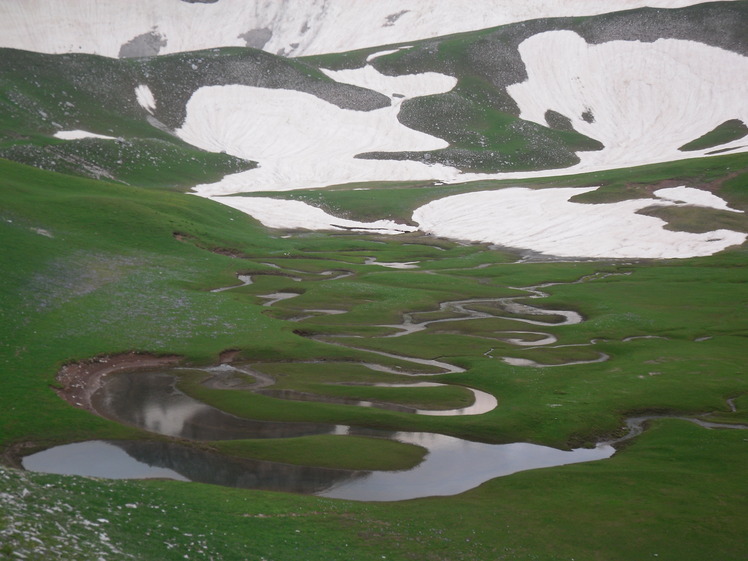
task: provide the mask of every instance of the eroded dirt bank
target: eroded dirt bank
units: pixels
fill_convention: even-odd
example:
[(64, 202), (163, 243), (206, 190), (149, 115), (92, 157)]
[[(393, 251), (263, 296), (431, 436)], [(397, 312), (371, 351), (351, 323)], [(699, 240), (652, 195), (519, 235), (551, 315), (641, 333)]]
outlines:
[(97, 414), (91, 403), (91, 397), (101, 386), (103, 377), (109, 373), (131, 370), (137, 370), (177, 364), (183, 359), (179, 355), (167, 355), (159, 356), (145, 353), (129, 352), (120, 354), (99, 356), (87, 360), (70, 363), (62, 367), (55, 378), (62, 386), (55, 389), (56, 393), (71, 405)]

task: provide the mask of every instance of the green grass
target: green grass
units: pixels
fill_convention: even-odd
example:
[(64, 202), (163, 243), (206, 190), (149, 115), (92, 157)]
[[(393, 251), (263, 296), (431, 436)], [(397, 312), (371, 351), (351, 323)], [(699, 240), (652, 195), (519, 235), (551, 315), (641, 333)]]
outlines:
[(222, 441), (214, 443), (215, 448), (223, 453), (234, 456), (312, 466), (356, 470), (405, 470), (413, 467), (422, 461), (426, 450), (417, 446), (376, 438), (349, 436), (318, 435), (305, 437), (278, 439)]
[[(549, 178), (471, 182), (463, 184), (430, 186), (421, 184), (357, 184), (349, 190), (341, 187), (263, 194), (269, 196), (299, 200), (321, 207), (337, 216), (364, 221), (388, 217), (408, 224), (415, 209), (435, 199), (468, 192), (515, 187), (543, 188), (600, 186), (597, 190), (573, 197), (574, 202), (594, 204), (610, 203), (637, 198), (651, 198), (652, 185), (667, 181), (669, 186), (676, 182), (693, 187), (707, 187), (718, 195), (724, 195), (734, 202), (732, 208), (743, 209), (748, 208), (748, 195), (745, 188), (748, 171), (748, 154), (735, 154), (687, 160), (622, 169)], [(701, 218), (713, 215), (712, 211), (699, 209)], [(678, 226), (684, 223), (688, 227), (689, 221), (680, 220)], [(359, 190), (362, 186), (369, 189), (363, 192)], [(440, 255), (440, 259), (449, 257)]]
[[(632, 262), (516, 263), (516, 254), (412, 233), (394, 237), (340, 233), (272, 231), (238, 211), (179, 191), (254, 165), (229, 156), (198, 151), (166, 131), (182, 124), (186, 101), (197, 88), (231, 81), (315, 92), (343, 103), (350, 96), (368, 110), (385, 104), (382, 95), (332, 83), (318, 68), (361, 67), (372, 49), (290, 61), (251, 49), (231, 48), (145, 59), (118, 60), (86, 55), (43, 55), (3, 49), (0, 58), (0, 201), (0, 460), (15, 466), (23, 454), (60, 443), (91, 439), (164, 439), (72, 407), (57, 396), (55, 375), (66, 362), (133, 350), (183, 356), (179, 387), (198, 399), (246, 418), (339, 424), (396, 431), (431, 431), (484, 442), (530, 442), (566, 448), (588, 445), (620, 432), (624, 417), (642, 413), (700, 416), (725, 423), (748, 423), (748, 383), (745, 360), (748, 266), (745, 247), (704, 258)], [(746, 558), (745, 430), (706, 430), (684, 421), (660, 420), (608, 460), (519, 473), (495, 479), (460, 495), (384, 503), (364, 503), (164, 481), (115, 481), (36, 474), (0, 466), (0, 559), (283, 560), (442, 560), (737, 561)], [(430, 159), (475, 171), (534, 169), (574, 164), (577, 151), (598, 149), (600, 144), (569, 129), (558, 114), (547, 127), (521, 121), (505, 86), (526, 79), (516, 47), (525, 37), (549, 29), (570, 29), (592, 38), (604, 17), (543, 20), (419, 42), (373, 63), (390, 76), (431, 71), (457, 76), (455, 91), (405, 102), (401, 115), (404, 124), (449, 140), (450, 149), (429, 153)], [(729, 154), (633, 168), (548, 178), (434, 186), (431, 182), (373, 182), (270, 195), (302, 200), (345, 218), (411, 220), (413, 210), (434, 199), (466, 192), (518, 186), (537, 188), (601, 186), (574, 201), (594, 205), (650, 196), (655, 188), (680, 185), (702, 188), (725, 198), (733, 209), (748, 211), (748, 154)], [(376, 437), (318, 435), (297, 438), (194, 443), (230, 456), (308, 466), (362, 470), (405, 470), (423, 460), (424, 449)], [(461, 408), (471, 401), (470, 387), (496, 395), (500, 406), (482, 415), (432, 416), (204, 387), (202, 366), (213, 365), (227, 348), (239, 351), (237, 362), (274, 378), (276, 390), (435, 409)], [(488, 302), (474, 308), (500, 317), (435, 324), (418, 333), (388, 339), (407, 312), (418, 322), (455, 317), (438, 306), (448, 300), (521, 296), (517, 288), (555, 281), (547, 298), (524, 301), (547, 310), (575, 310), (585, 318), (579, 325), (527, 326)], [(721, 227), (748, 232), (744, 214), (689, 208), (647, 209), (674, 229), (699, 232)], [(733, 119), (680, 149), (713, 149), (745, 135), (745, 124)], [(711, 26), (709, 5), (683, 9), (630, 11), (619, 19), (695, 18)], [(543, 347), (519, 347), (504, 340), (517, 331), (546, 331), (559, 341)], [(158, 124), (137, 104), (133, 88), (147, 82), (156, 96)], [(52, 139), (57, 129), (79, 129), (119, 137), (122, 141)], [(408, 357), (435, 358), (466, 369), (456, 375), (408, 361)], [(292, 290), (298, 297), (265, 308), (262, 294)], [(423, 381), (446, 384), (436, 388), (389, 388), (366, 385)], [(747, 3), (734, 2), (735, 25), (725, 25), (724, 36), (738, 32)], [(251, 285), (214, 294), (211, 289), (235, 285), (237, 273), (253, 275)], [(418, 269), (398, 270), (367, 262), (370, 258), (385, 262), (418, 262)], [(550, 367), (512, 367), (500, 357), (522, 357)], [(595, 359), (601, 352), (609, 356), (606, 362), (574, 365), (566, 362)], [(574, 283), (595, 271), (618, 274)], [(337, 315), (309, 314), (314, 308), (344, 311)], [(419, 160), (421, 152), (385, 156)], [(377, 371), (365, 364), (389, 367), (400, 374)]]
[(24, 143), (0, 144), (0, 157), (48, 170), (98, 179), (104, 179), (143, 187), (184, 191), (198, 183), (208, 183), (220, 180), (223, 176), (253, 168), (256, 164), (229, 155), (206, 152), (182, 143), (175, 139), (169, 141), (158, 138), (136, 138), (113, 140), (90, 138), (75, 140), (63, 140), (39, 138), (33, 142)]
[[(516, 263), (479, 245), (464, 246), (415, 236), (394, 239), (344, 234), (297, 234), (284, 239), (234, 210), (197, 197), (71, 177), (0, 161), (0, 230), (5, 268), (0, 294), (1, 449), (7, 455), (69, 441), (97, 438), (148, 438), (146, 434), (68, 406), (49, 388), (61, 363), (129, 350), (181, 354), (189, 366), (212, 364), (224, 349), (239, 349), (241, 361), (277, 379), (277, 389), (439, 408), (463, 407), (469, 386), (498, 397), (499, 408), (480, 416), (432, 417), (331, 403), (297, 402), (241, 391), (211, 390), (198, 383), (203, 374), (184, 376), (181, 386), (190, 394), (236, 414), (258, 419), (323, 422), (392, 430), (431, 431), (490, 442), (526, 441), (564, 447), (588, 444), (619, 430), (623, 416), (644, 411), (694, 415), (712, 412), (714, 419), (745, 423), (744, 347), (748, 329), (740, 312), (748, 303), (744, 249), (700, 259), (622, 263)], [(25, 506), (2, 504), (5, 558), (34, 546), (17, 531), (19, 523), (49, 547), (58, 543), (56, 522), (67, 520), (73, 534), (59, 558), (94, 557), (102, 541), (72, 513), (104, 526), (113, 545), (142, 559), (201, 558), (295, 559), (302, 549), (308, 559), (501, 559), (639, 559), (641, 551), (675, 559), (738, 559), (741, 549), (743, 432), (709, 431), (682, 423), (662, 422), (609, 461), (518, 474), (490, 482), (463, 495), (386, 504), (365, 504), (165, 482), (110, 482), (3, 471), (3, 488)], [(574, 309), (586, 319), (579, 325), (538, 327), (558, 337), (558, 348), (520, 348), (501, 341), (504, 331), (537, 329), (508, 319), (485, 319), (431, 325), (426, 331), (395, 338), (381, 338), (409, 311), (419, 320), (450, 317), (437, 306), (444, 300), (522, 295), (514, 288), (553, 281), (563, 283), (546, 289), (550, 297), (525, 301), (548, 310)], [(420, 449), (382, 440), (323, 436), (287, 440), (210, 443), (228, 454), (283, 462), (363, 469), (398, 469), (420, 461)], [(709, 183), (736, 208), (746, 208), (745, 156), (736, 155), (563, 179), (566, 185), (605, 179), (612, 197), (639, 196), (647, 183), (669, 175), (694, 178), (693, 185)], [(352, 214), (387, 201), (396, 192), (403, 206), (428, 198), (430, 188), (389, 185), (366, 191), (324, 190), (309, 195), (341, 200)], [(412, 377), (369, 370), (361, 361), (432, 375), (427, 380), (450, 384), (448, 388), (377, 388), (343, 383), (410, 382)], [(437, 357), (467, 369), (463, 374), (439, 374), (439, 370), (367, 352), (368, 347), (406, 356)], [(514, 367), (500, 361), (501, 356), (522, 356), (548, 365), (593, 357), (600, 351), (610, 355), (608, 362), (547, 368)], [(291, 289), (301, 296), (264, 308), (258, 295)], [(420, 261), (420, 269), (398, 270), (364, 263), (369, 256), (381, 262)], [(237, 273), (255, 273), (252, 285), (216, 294), (209, 289), (236, 284)], [(297, 319), (307, 309), (346, 309), (346, 313)], [(316, 333), (357, 348), (332, 345), (307, 337)], [(570, 284), (594, 272), (627, 273)], [(475, 187), (438, 186), (431, 197)], [(68, 504), (72, 510), (46, 512), (47, 504)], [(352, 275), (334, 280), (325, 271), (348, 271)], [(725, 400), (734, 396), (738, 412), (731, 413)], [(131, 536), (142, 536), (135, 551)], [(550, 189), (549, 179), (535, 184)]]
[[(266, 237), (253, 221), (233, 211), (196, 198), (76, 180), (5, 163), (6, 200), (4, 220), (8, 269), (4, 294), (6, 363), (46, 373), (40, 378), (23, 376), (7, 395), (7, 441), (102, 435), (117, 436), (133, 432), (64, 406), (48, 388), (57, 366), (66, 360), (131, 349), (184, 354), (193, 363), (211, 362), (224, 348), (239, 348), (249, 360), (327, 360), (326, 374), (281, 380), (282, 387), (315, 393), (451, 408), (464, 402), (460, 388), (403, 390), (334, 386), (335, 360), (366, 360), (428, 373), (429, 369), (360, 351), (325, 344), (294, 335), (294, 330), (310, 333), (381, 335), (389, 331), (368, 325), (397, 323), (404, 311), (420, 310), (419, 319), (433, 318), (439, 302), (450, 299), (521, 294), (505, 287), (529, 285), (550, 280), (570, 282), (595, 270), (614, 270), (599, 264), (537, 264), (520, 267), (498, 263), (483, 269), (470, 268), (493, 255), (478, 247), (450, 247), (440, 252), (423, 245), (380, 245), (355, 236), (279, 239)], [(549, 444), (590, 437), (598, 426), (603, 432), (614, 427), (618, 413), (642, 407), (677, 409), (680, 400), (684, 410), (719, 407), (719, 395), (743, 387), (720, 377), (712, 387), (704, 381), (704, 399), (649, 399), (646, 389), (609, 392), (632, 381), (613, 377), (590, 393), (587, 401), (599, 400), (597, 407), (579, 403), (555, 425), (544, 401), (531, 402), (535, 387), (509, 382), (523, 370), (481, 357), (492, 347), (491, 356), (522, 356), (548, 365), (593, 358), (601, 351), (612, 355), (608, 363), (581, 366), (571, 378), (564, 367), (532, 374), (549, 380), (561, 375), (572, 386), (575, 375), (585, 385), (608, 370), (630, 370), (649, 376), (636, 362), (659, 359), (654, 341), (620, 342), (625, 336), (662, 335), (680, 340), (672, 353), (696, 357), (706, 348), (714, 348), (717, 372), (734, 368), (740, 333), (734, 321), (724, 322), (743, 295), (745, 270), (739, 253), (733, 259), (719, 258), (635, 267), (635, 275), (551, 288), (552, 298), (532, 302), (548, 309), (577, 309), (588, 319), (582, 325), (541, 328), (559, 337), (559, 344), (588, 344), (591, 339), (611, 339), (591, 347), (520, 349), (499, 341), (501, 330), (526, 329), (511, 320), (484, 320), (433, 325), (425, 332), (392, 339), (370, 338), (352, 342), (357, 347), (379, 349), (406, 356), (443, 357), (472, 369), (462, 382), (498, 394), (506, 409), (481, 419), (417, 421), (389, 412), (361, 411), (345, 405), (288, 404), (289, 415), (307, 419), (352, 420), (363, 424), (444, 429), (453, 434), (474, 434), (494, 440), (531, 437)], [(362, 265), (362, 253), (384, 260), (409, 260), (425, 251), (423, 268), (439, 265), (436, 275), (417, 270), (397, 271)], [(256, 276), (254, 285), (213, 295), (206, 289), (234, 284), (234, 272), (257, 270), (297, 275), (304, 270), (300, 283), (279, 275)], [(304, 292), (301, 296), (264, 310), (255, 295), (286, 289)], [(504, 424), (517, 408), (538, 419), (529, 428), (519, 429), (520, 422), (508, 422), (501, 431), (488, 431), (499, 416)], [(319, 316), (292, 323), (274, 319), (299, 315), (306, 309), (348, 309), (343, 315)], [(29, 394), (45, 403), (46, 415), (30, 417), (15, 405)], [(275, 399), (254, 397), (236, 409), (243, 412), (256, 398), (273, 418), (283, 417)], [(211, 247), (233, 247), (251, 259), (232, 259), (205, 250)], [(356, 275), (327, 282), (321, 272), (342, 267)], [(680, 387), (679, 377), (662, 376), (656, 383)], [(187, 232), (195, 243), (178, 242), (171, 233)], [(722, 335), (713, 342), (695, 343), (693, 338)], [(443, 254), (446, 262), (461, 269), (447, 269), (435, 256)], [(59, 414), (70, 421), (60, 426), (52, 421)], [(285, 268), (279, 271), (261, 264), (270, 261)], [(348, 262), (331, 261), (324, 255), (334, 254)], [(340, 363), (341, 373), (355, 365)], [(272, 371), (296, 368), (290, 363)], [(321, 258), (309, 259), (311, 249)]]
[[(149, 124), (144, 113), (135, 100), (134, 88), (138, 81), (131, 64), (89, 55), (71, 55), (55, 56), (2, 48), (0, 67), (4, 79), (0, 89), (0, 157), (53, 171), (151, 187), (185, 189), (199, 182), (215, 181), (227, 173), (248, 169), (255, 164), (222, 154), (211, 154), (190, 146), (171, 134)], [(51, 137), (56, 131), (78, 129), (119, 138), (115, 141), (98, 139), (62, 140)]]
[(741, 138), (748, 134), (748, 127), (741, 121), (737, 119), (733, 119), (724, 122), (711, 131), (696, 139), (680, 147), (679, 150), (686, 151), (701, 150), (716, 147)]
[[(1, 559), (15, 559), (14, 551), (35, 558), (95, 558), (103, 552), (110, 558), (161, 559), (249, 559), (372, 560), (509, 559), (522, 561), (576, 559), (622, 561), (652, 557), (669, 561), (699, 561), (706, 558), (737, 561), (743, 558), (746, 493), (742, 468), (748, 460), (742, 431), (709, 431), (684, 422), (662, 421), (610, 460), (521, 473), (495, 480), (462, 495), (413, 500), (400, 503), (361, 503), (161, 481), (123, 482), (24, 473), (0, 469), (3, 488), (13, 490), (12, 500), (0, 502), (0, 521), (2, 539)], [(113, 556), (105, 543), (110, 543), (123, 553)]]

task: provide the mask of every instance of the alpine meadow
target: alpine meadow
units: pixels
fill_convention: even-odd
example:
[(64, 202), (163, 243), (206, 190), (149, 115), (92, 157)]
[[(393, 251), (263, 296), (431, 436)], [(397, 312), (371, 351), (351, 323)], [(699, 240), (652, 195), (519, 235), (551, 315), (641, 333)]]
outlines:
[(748, 0), (521, 0), (2, 0), (0, 12), (0, 560), (79, 561), (571, 561), (742, 561), (748, 556), (748, 243)]

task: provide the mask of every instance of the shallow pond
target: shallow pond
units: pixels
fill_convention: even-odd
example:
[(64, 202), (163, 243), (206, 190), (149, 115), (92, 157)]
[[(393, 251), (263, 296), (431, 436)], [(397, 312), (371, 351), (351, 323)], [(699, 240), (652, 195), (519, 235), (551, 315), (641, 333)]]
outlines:
[[(159, 434), (199, 441), (250, 438), (278, 438), (316, 434), (361, 435), (392, 439), (426, 448), (428, 453), (424, 461), (410, 470), (383, 472), (339, 470), (233, 458), (173, 442), (136, 441), (84, 442), (55, 447), (23, 458), (23, 467), (34, 471), (116, 478), (169, 478), (248, 488), (308, 493), (355, 500), (399, 500), (435, 495), (448, 495), (465, 491), (493, 478), (524, 470), (602, 459), (613, 455), (614, 449), (610, 446), (564, 451), (542, 446), (520, 443), (499, 445), (474, 442), (437, 434), (417, 432), (386, 432), (335, 425), (254, 421), (232, 416), (194, 399), (177, 390), (175, 374), (168, 371), (118, 373), (106, 377), (101, 389), (94, 394), (92, 402), (97, 411), (106, 417)], [(453, 414), (464, 414), (464, 410), (456, 409)]]
[(220, 454), (172, 442), (142, 441), (87, 441), (55, 447), (23, 458), (23, 467), (28, 470), (49, 473), (92, 476), (113, 479), (132, 479), (165, 478), (235, 487), (312, 494), (327, 488), (342, 478), (356, 478), (357, 472), (300, 466), (270, 462), (226, 457)]
[(194, 440), (221, 440), (263, 438), (286, 438), (334, 432), (336, 427), (332, 424), (255, 421), (234, 416), (187, 396), (176, 388), (176, 376), (167, 370), (150, 372), (125, 372), (107, 376), (102, 386), (92, 397), (92, 404), (97, 413), (108, 418), (152, 432), (169, 436)]
[(22, 464), (25, 469), (39, 472), (112, 478), (167, 478), (245, 488), (303, 493), (351, 500), (372, 501), (393, 501), (437, 495), (450, 495), (466, 491), (488, 480), (520, 471), (602, 459), (611, 456), (615, 451), (611, 446), (603, 445), (596, 448), (566, 451), (525, 443), (497, 445), (478, 443), (430, 433), (395, 433), (394, 438), (400, 441), (425, 446), (429, 452), (425, 460), (413, 469), (400, 471), (359, 471), (299, 466), (274, 462), (233, 458), (172, 442), (138, 441), (90, 441), (59, 446), (25, 457)]
[[(389, 432), (335, 425), (254, 421), (233, 416), (191, 398), (176, 389), (176, 376), (169, 371), (110, 374), (92, 401), (104, 416), (163, 435), (199, 441), (246, 438), (278, 438), (316, 434), (366, 436), (391, 439), (423, 447), (428, 451), (424, 460), (412, 469), (399, 471), (360, 471), (300, 466), (274, 462), (227, 457), (204, 448), (171, 441), (90, 441), (59, 446), (25, 457), (22, 462), (24, 469), (41, 472), (114, 478), (165, 478), (245, 488), (314, 494), (327, 497), (367, 501), (393, 501), (464, 492), (494, 478), (522, 471), (604, 459), (616, 453), (611, 443), (568, 451), (526, 443), (486, 444), (433, 433), (415, 432)], [(629, 418), (626, 423), (630, 432), (622, 440), (638, 435), (647, 421), (657, 416)], [(725, 425), (696, 419), (684, 418), (708, 428), (748, 428), (743, 425)]]

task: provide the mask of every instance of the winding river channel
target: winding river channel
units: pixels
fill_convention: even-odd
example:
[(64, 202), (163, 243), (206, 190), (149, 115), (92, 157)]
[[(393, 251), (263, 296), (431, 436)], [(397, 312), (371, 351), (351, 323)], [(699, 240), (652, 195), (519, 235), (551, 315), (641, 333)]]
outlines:
[[(520, 471), (609, 458), (615, 453), (615, 444), (640, 433), (645, 423), (656, 416), (627, 418), (628, 433), (616, 441), (602, 442), (593, 448), (562, 450), (527, 443), (491, 444), (476, 442), (440, 434), (420, 432), (390, 432), (333, 424), (262, 421), (239, 418), (192, 398), (177, 388), (180, 368), (170, 367), (139, 371), (115, 371), (102, 375), (90, 395), (89, 408), (101, 416), (171, 438), (151, 441), (90, 441), (58, 446), (23, 458), (23, 467), (33, 471), (115, 478), (137, 478), (160, 477), (246, 488), (284, 491), (363, 501), (391, 501), (464, 492), (491, 479)], [(413, 468), (400, 471), (359, 471), (313, 467), (228, 457), (212, 451), (207, 447), (190, 445), (184, 440), (201, 442), (240, 439), (285, 438), (321, 434), (365, 436), (390, 439), (426, 448), (425, 460)], [(500, 317), (536, 327), (578, 324), (584, 319), (574, 311), (540, 309), (518, 301), (548, 296), (541, 290), (558, 282), (523, 288), (525, 296), (460, 300), (442, 303), (439, 310), (451, 316), (417, 323), (414, 313), (404, 313), (402, 324), (386, 326), (394, 332), (383, 337), (397, 337), (426, 329), (429, 325), (478, 319)], [(204, 369), (208, 376), (204, 383), (229, 389), (228, 381), (247, 374), (255, 382), (242, 388), (282, 399), (328, 401), (357, 406), (389, 409), (416, 415), (481, 415), (499, 406), (495, 396), (472, 388), (473, 404), (453, 410), (423, 410), (397, 404), (336, 399), (290, 390), (273, 390), (274, 378), (252, 369), (251, 365), (224, 364)], [(554, 335), (537, 331), (506, 331), (501, 341), (521, 347), (550, 346), (557, 342)], [(439, 374), (464, 372), (461, 368), (442, 361), (421, 359), (362, 349), (373, 354), (438, 368)], [(404, 384), (377, 384), (390, 387), (435, 387), (443, 384), (422, 381)], [(298, 295), (294, 293), (278, 293), (265, 296), (265, 306)], [(425, 375), (391, 369), (375, 363), (365, 363), (370, 369), (414, 376)], [(512, 365), (540, 367), (544, 365), (509, 357), (498, 357)], [(687, 418), (709, 428), (748, 428), (741, 425), (723, 425)], [(252, 282), (250, 275), (238, 276), (242, 284), (215, 291), (244, 286)], [(357, 349), (338, 338), (323, 342)], [(575, 282), (588, 282), (602, 275), (591, 275)], [(589, 363), (608, 359), (604, 354)], [(489, 306), (492, 312), (474, 309)], [(328, 313), (322, 309), (309, 312)]]

